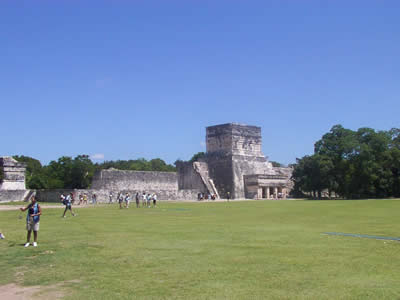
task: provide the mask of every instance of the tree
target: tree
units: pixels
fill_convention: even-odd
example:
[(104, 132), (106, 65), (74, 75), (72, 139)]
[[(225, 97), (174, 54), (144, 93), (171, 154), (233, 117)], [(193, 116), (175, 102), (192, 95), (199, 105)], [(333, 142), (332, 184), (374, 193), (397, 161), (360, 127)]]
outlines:
[(190, 160), (190, 162), (192, 162), (199, 161), (200, 159), (205, 157), (206, 155), (206, 153), (204, 152), (199, 152), (195, 154), (194, 154)]
[(25, 177), (26, 185), (28, 189), (42, 189), (47, 187), (46, 185), (46, 181), (44, 177), (43, 169), (42, 165), (40, 161), (31, 157), (21, 155), (21, 156), (16, 155), (12, 157), (19, 162), (22, 162), (26, 164), (26, 170)]
[(270, 163), (271, 163), (273, 167), (283, 167), (285, 166), (280, 163), (275, 161), (270, 161)]

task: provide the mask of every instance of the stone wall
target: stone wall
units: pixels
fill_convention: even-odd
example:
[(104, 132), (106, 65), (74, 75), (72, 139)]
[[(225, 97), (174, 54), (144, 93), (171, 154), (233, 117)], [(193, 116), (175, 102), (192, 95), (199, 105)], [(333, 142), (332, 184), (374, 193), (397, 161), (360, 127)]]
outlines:
[(207, 153), (207, 161), (208, 165), (209, 175), (213, 180), (220, 197), (225, 199), (228, 191), (233, 197), (233, 179), (232, 158), (230, 155), (219, 152), (214, 152), (212, 153)]
[(169, 191), (178, 191), (178, 184), (177, 173), (173, 172), (136, 171), (128, 171), (112, 169), (102, 170), (95, 173), (92, 183), (92, 189), (121, 190), (131, 190), (146, 191), (150, 190)]
[(25, 175), (26, 165), (25, 163), (21, 163), (12, 158), (13, 157), (5, 156), (0, 158), (0, 167), (3, 172), (3, 179), (0, 183), (0, 190), (26, 190), (25, 183)]
[(106, 170), (101, 170), (95, 174), (92, 183), (92, 190), (104, 190), (107, 195), (112, 190), (115, 196), (120, 191), (126, 192), (127, 191), (133, 194), (146, 192), (147, 193), (156, 193), (159, 200), (195, 200), (199, 191), (196, 187), (196, 183), (192, 182), (193, 189), (190, 189), (189, 181), (185, 182), (189, 189), (178, 190), (178, 174), (174, 172), (136, 171), (125, 171), (113, 169)]
[(178, 189), (181, 190), (197, 190), (202, 192), (206, 192), (207, 189), (202, 180), (198, 172), (196, 172), (193, 166), (193, 162), (177, 162), (176, 167), (177, 167)]
[(30, 190), (0, 190), (0, 203), (3, 202), (11, 202), (22, 201), (26, 201), (30, 193)]

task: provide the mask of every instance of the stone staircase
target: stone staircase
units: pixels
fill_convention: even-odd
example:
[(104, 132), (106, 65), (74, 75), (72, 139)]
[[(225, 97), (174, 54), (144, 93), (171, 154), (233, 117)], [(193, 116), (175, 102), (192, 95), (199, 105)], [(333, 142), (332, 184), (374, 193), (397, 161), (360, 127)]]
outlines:
[(30, 201), (32, 197), (36, 195), (36, 191), (34, 190), (27, 190), (25, 194), (24, 195), (23, 201), (25, 202), (29, 202)]
[(199, 174), (204, 184), (207, 188), (210, 194), (215, 194), (217, 199), (219, 198), (219, 194), (215, 186), (213, 181), (209, 176), (208, 164), (204, 162), (199, 162), (197, 161), (193, 163), (193, 167), (195, 171)]

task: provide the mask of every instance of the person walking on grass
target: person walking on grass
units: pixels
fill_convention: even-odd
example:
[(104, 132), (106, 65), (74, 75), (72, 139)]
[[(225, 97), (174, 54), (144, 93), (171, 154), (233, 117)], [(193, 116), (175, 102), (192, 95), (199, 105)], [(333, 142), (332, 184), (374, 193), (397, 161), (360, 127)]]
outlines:
[(0, 232), (0, 239), (5, 239), (5, 238), (4, 234)]
[(75, 216), (74, 212), (72, 210), (72, 193), (71, 193), (66, 196), (64, 206), (65, 204), (65, 209), (62, 217), (65, 218), (65, 213), (66, 215), (67, 210), (71, 210), (70, 211), (73, 217), (74, 216)]
[(153, 205), (153, 207), (156, 207), (157, 199), (157, 195), (155, 192), (152, 197)]
[(142, 207), (145, 207), (146, 205), (146, 198), (147, 200), (146, 194), (147, 193), (143, 192), (142, 197)]
[(92, 196), (92, 204), (97, 204), (97, 197), (95, 193), (93, 193)]
[(123, 194), (121, 191), (118, 195), (118, 200), (120, 209), (122, 209), (123, 199)]
[(139, 196), (139, 192), (137, 192), (135, 196), (136, 203), (136, 207), (139, 208), (140, 207)]
[(150, 193), (148, 193), (147, 196), (147, 207), (150, 208), (151, 208), (151, 198), (152, 198)]
[(128, 193), (126, 193), (125, 198), (125, 207), (128, 208), (129, 208), (130, 200), (130, 194)]
[(109, 196), (109, 204), (112, 204), (113, 200), (113, 195), (112, 191), (110, 191)]
[(37, 240), (38, 236), (39, 226), (40, 217), (42, 213), (40, 205), (38, 204), (35, 196), (32, 196), (31, 201), (31, 202), (28, 206), (19, 208), (22, 212), (28, 210), (27, 216), (26, 218), (27, 240), (24, 246), (24, 247), (28, 247), (30, 244), (31, 234), (33, 230), (34, 235), (34, 239), (33, 246), (37, 248)]

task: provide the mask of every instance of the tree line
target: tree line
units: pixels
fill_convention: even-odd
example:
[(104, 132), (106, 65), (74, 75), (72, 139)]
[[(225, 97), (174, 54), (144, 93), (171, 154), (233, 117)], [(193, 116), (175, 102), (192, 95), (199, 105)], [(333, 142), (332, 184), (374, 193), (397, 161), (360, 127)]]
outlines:
[(294, 183), (294, 193), (299, 196), (305, 193), (309, 193), (315, 198), (321, 198), (324, 190), (330, 196), (335, 194), (341, 197), (350, 199), (394, 197), (400, 197), (400, 129), (394, 128), (388, 131), (376, 131), (370, 128), (361, 128), (356, 131), (344, 128), (340, 125), (336, 125), (318, 141), (314, 144), (314, 154), (297, 159), (292, 176)]
[(34, 158), (26, 156), (13, 156), (17, 161), (26, 163), (26, 187), (30, 189), (84, 189), (90, 187), (94, 173), (99, 170), (113, 168), (121, 170), (152, 171), (159, 171), (172, 172), (176, 171), (175, 166), (166, 163), (162, 159), (158, 158), (149, 160), (143, 158), (132, 160), (105, 161), (101, 163), (93, 163), (88, 155), (79, 155), (74, 158), (66, 156), (62, 156), (56, 161), (52, 161), (47, 165), (42, 165), (40, 161)]

